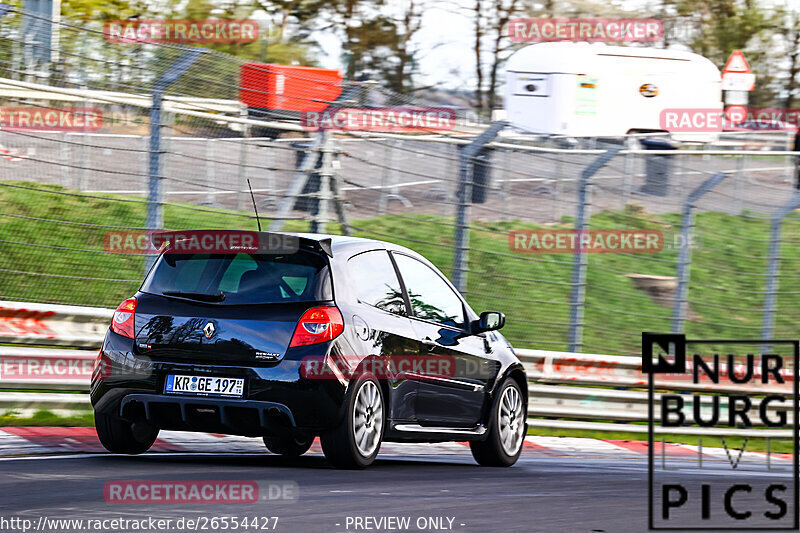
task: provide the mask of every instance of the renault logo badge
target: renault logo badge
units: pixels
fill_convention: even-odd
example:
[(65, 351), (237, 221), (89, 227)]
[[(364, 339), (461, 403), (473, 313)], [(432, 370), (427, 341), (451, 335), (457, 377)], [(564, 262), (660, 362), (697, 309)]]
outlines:
[(206, 338), (210, 338), (214, 335), (215, 331), (215, 327), (213, 323), (212, 322), (208, 322), (203, 329)]

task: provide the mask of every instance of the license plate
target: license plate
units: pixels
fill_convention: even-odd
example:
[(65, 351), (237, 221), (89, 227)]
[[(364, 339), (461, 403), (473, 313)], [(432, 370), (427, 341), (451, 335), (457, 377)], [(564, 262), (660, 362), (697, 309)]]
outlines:
[(205, 376), (176, 375), (168, 375), (166, 380), (165, 389), (165, 393), (184, 393), (204, 395), (239, 397), (243, 396), (244, 378), (238, 378), (213, 377)]

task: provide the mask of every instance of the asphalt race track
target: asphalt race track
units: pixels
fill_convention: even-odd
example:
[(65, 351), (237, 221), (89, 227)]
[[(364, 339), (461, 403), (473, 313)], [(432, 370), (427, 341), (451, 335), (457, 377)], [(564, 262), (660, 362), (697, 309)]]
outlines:
[[(193, 519), (200, 517), (280, 517), (274, 530), (289, 532), (392, 531), (390, 528), (355, 527), (355, 517), (410, 517), (411, 527), (404, 531), (529, 532), (622, 532), (647, 530), (647, 458), (611, 458), (524, 455), (515, 467), (504, 469), (478, 468), (467, 454), (381, 456), (371, 468), (361, 471), (332, 470), (319, 453), (291, 460), (267, 454), (152, 453), (135, 457), (93, 454), (10, 457), (0, 459), (0, 518), (30, 518), (35, 525), (40, 517), (68, 519), (158, 518)], [(104, 484), (116, 480), (255, 480), (262, 484), (272, 482), (296, 482), (299, 496), (296, 501), (270, 501), (244, 505), (110, 505), (104, 498)], [(743, 471), (733, 472), (727, 462), (711, 461), (704, 465), (703, 480), (715, 488), (726, 483), (730, 475), (742, 476)], [(779, 480), (790, 484), (790, 470), (768, 471), (758, 465), (745, 465), (749, 478)], [(699, 472), (689, 458), (670, 461), (672, 470), (660, 474), (684, 479)], [(736, 500), (738, 507), (763, 506), (760, 495), (739, 495)], [(426, 520), (443, 517), (442, 525)]]

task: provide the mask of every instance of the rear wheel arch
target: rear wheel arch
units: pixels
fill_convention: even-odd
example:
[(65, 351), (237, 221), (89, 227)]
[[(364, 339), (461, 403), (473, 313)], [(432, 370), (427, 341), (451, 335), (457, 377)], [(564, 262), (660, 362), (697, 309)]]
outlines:
[[(367, 372), (352, 379), (348, 385), (348, 390), (345, 403), (345, 417), (337, 427), (323, 432), (320, 436), (322, 449), (328, 461), (338, 468), (363, 468), (370, 465), (378, 454), (387, 424), (386, 418), (385, 394), (380, 380), (371, 374)], [(366, 414), (361, 417), (363, 426), (368, 431), (372, 432), (371, 453), (367, 456), (358, 441), (358, 433), (355, 414), (358, 410), (359, 399), (372, 397), (372, 405), (380, 405), (379, 417), (374, 417), (374, 427), (370, 421), (373, 417), (371, 408), (366, 407)], [(361, 392), (369, 386), (378, 392), (374, 396), (369, 394), (362, 396)]]

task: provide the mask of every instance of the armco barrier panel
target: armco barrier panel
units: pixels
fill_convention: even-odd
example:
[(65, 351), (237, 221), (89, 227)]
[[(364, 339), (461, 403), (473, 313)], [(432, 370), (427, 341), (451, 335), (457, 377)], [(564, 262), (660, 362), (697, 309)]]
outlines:
[[(641, 358), (629, 356), (618, 356), (531, 350), (516, 350), (524, 364), (530, 381), (546, 383), (592, 385), (638, 388), (646, 388), (648, 384), (647, 376), (641, 372)], [(703, 373), (698, 383), (693, 383), (689, 374), (684, 375), (662, 374), (655, 381), (655, 388), (668, 390), (697, 391), (712, 390), (711, 383)], [(790, 370), (784, 369), (781, 372), (785, 382), (782, 386), (755, 384), (731, 385), (727, 386), (723, 383), (713, 385), (713, 391), (728, 392), (756, 391), (763, 394), (774, 393), (792, 394), (793, 375)], [(688, 367), (691, 371), (691, 362), (687, 362)]]
[(74, 347), (100, 347), (114, 310), (102, 308), (35, 303), (4, 301), (0, 299), (0, 343), (51, 345)]
[[(516, 350), (526, 369), (529, 382), (529, 426), (556, 429), (582, 429), (600, 431), (646, 432), (648, 412), (647, 376), (641, 372), (641, 358), (637, 357), (531, 350)], [(0, 332), (0, 342), (27, 344), (48, 344), (73, 347), (100, 346), (113, 311), (109, 309), (85, 307), (0, 301), (0, 322), (5, 326)], [(97, 351), (93, 350), (0, 346), (0, 389), (87, 391)], [(76, 410), (90, 408), (87, 395), (32, 392), (20, 393), (0, 393), (0, 409), (30, 410), (37, 409)], [(675, 427), (669, 433), (693, 435), (756, 435), (764, 437), (786, 437), (792, 432), (784, 430)], [(681, 391), (687, 404), (694, 400), (689, 393), (709, 390), (708, 381), (695, 384), (690, 380), (662, 374), (655, 382), (656, 390)], [(784, 373), (785, 383), (781, 386), (759, 386), (758, 392), (791, 394), (793, 385), (791, 373)], [(733, 393), (748, 391), (748, 385), (730, 385), (725, 389), (718, 383), (713, 390)], [(700, 397), (701, 413), (706, 414), (711, 402)], [(655, 394), (656, 406), (660, 401), (660, 394)]]
[[(529, 382), (529, 417), (547, 417), (528, 419), (529, 426), (559, 429), (581, 429), (597, 431), (621, 431), (647, 433), (648, 407), (647, 376), (641, 372), (641, 357), (632, 357), (530, 350), (516, 350), (526, 369)], [(693, 435), (725, 435), (775, 437), (791, 437), (791, 430), (670, 427), (670, 433)], [(707, 380), (696, 384), (682, 376), (663, 374), (655, 381), (655, 388), (668, 391), (700, 392), (711, 389)], [(786, 381), (782, 386), (758, 385), (758, 393), (793, 394), (793, 377), (790, 372), (781, 372)], [(725, 387), (722, 383), (714, 385), (713, 391), (734, 393), (748, 391), (752, 393), (752, 385), (729, 385)], [(698, 396), (701, 406), (701, 414), (706, 418), (712, 401)], [(690, 404), (696, 399), (684, 394), (684, 402)], [(654, 398), (656, 405), (660, 405), (660, 393), (655, 393)], [(687, 422), (691, 423), (693, 414), (687, 412)], [(654, 409), (654, 415), (658, 418), (660, 409)], [(610, 420), (614, 422), (597, 422), (597, 420)], [(562, 420), (566, 418), (584, 420)]]
[(17, 389), (83, 391), (88, 391), (91, 376), (98, 354), (96, 350), (83, 350), (49, 349), (29, 347), (18, 347), (2, 346), (0, 350), (0, 389)]

